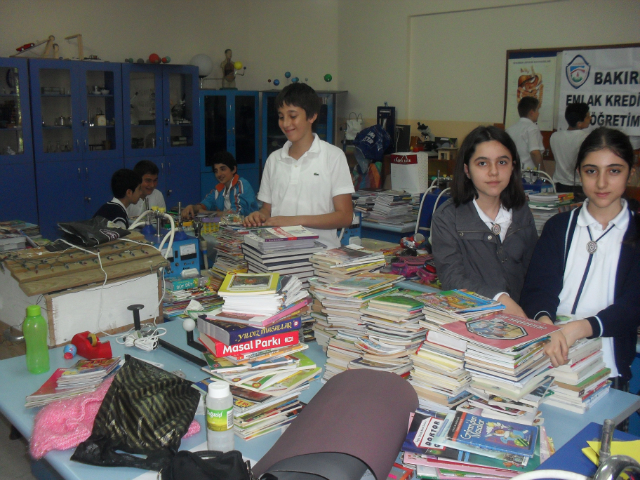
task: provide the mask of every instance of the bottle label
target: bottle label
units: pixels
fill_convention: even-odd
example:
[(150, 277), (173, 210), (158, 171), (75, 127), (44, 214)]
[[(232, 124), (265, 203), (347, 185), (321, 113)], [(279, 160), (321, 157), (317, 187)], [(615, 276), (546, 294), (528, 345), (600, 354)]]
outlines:
[(229, 408), (230, 409), (217, 410), (206, 408), (207, 412), (206, 416), (207, 422), (207, 429), (214, 431), (225, 431), (230, 430), (233, 426), (233, 407)]

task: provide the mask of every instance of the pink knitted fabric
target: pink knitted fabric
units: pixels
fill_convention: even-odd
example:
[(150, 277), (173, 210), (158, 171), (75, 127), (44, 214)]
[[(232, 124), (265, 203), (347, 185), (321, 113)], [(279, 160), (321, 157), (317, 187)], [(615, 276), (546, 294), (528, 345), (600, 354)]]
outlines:
[[(95, 417), (110, 386), (114, 377), (111, 377), (101, 384), (96, 391), (52, 403), (46, 406), (36, 415), (30, 445), (30, 453), (34, 459), (40, 459), (51, 450), (64, 450), (75, 447), (88, 438), (91, 434)], [(200, 426), (194, 419), (183, 439), (200, 432)]]

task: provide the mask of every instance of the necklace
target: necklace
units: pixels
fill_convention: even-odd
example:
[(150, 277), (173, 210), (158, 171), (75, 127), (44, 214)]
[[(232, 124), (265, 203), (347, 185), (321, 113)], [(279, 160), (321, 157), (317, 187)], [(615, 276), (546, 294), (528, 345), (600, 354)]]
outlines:
[(590, 227), (586, 227), (589, 235), (590, 241), (588, 241), (586, 247), (589, 254), (592, 255), (596, 252), (598, 247), (597, 242), (601, 239), (608, 233), (612, 230), (615, 225), (614, 223), (609, 229), (602, 234), (599, 238), (594, 241), (591, 234)]
[(492, 224), (491, 230), (494, 235), (499, 236), (501, 232), (501, 227), (499, 224), (491, 222)]

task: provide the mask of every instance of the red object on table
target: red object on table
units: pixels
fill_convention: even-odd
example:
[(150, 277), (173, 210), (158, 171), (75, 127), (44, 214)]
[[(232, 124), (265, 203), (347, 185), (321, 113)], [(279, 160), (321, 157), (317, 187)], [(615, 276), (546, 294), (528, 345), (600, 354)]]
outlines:
[(72, 339), (71, 343), (76, 346), (78, 355), (82, 356), (88, 359), (105, 358), (105, 359), (112, 358), (112, 353), (111, 346), (109, 341), (102, 343), (98, 338), (96, 345), (92, 346), (88, 337), (90, 333), (87, 331), (76, 334)]

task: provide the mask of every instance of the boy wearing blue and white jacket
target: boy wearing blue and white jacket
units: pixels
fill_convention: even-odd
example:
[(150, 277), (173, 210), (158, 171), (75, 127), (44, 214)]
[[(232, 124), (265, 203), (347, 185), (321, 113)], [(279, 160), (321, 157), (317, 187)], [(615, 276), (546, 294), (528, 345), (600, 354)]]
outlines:
[(237, 175), (237, 165), (233, 155), (227, 152), (219, 152), (213, 156), (213, 171), (219, 183), (198, 205), (188, 205), (182, 212), (182, 218), (191, 218), (202, 211), (212, 211), (218, 214), (229, 212), (239, 213), (245, 216), (259, 209), (255, 194), (251, 186), (247, 180)]

